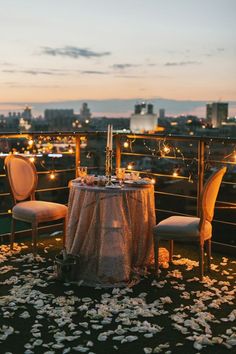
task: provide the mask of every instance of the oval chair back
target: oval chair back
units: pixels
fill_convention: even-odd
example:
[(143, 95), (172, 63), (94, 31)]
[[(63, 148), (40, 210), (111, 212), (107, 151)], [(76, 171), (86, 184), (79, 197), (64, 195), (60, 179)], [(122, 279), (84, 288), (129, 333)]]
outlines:
[(6, 172), (8, 179), (10, 187), (11, 193), (15, 203), (29, 199), (35, 200), (35, 190), (37, 185), (38, 179), (36, 169), (34, 165), (28, 158), (18, 155), (8, 155), (4, 161)]

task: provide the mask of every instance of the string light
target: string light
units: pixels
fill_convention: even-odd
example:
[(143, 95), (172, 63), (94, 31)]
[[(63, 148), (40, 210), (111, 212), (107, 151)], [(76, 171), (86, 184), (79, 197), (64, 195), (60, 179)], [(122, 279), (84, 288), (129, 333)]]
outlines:
[(51, 171), (49, 175), (49, 178), (52, 180), (54, 180), (56, 176), (54, 171)]
[(179, 175), (177, 170), (174, 170), (172, 174), (173, 177), (178, 177)]
[[(197, 158), (185, 158), (185, 157), (182, 151), (183, 147), (175, 146), (174, 142), (170, 143), (171, 137), (167, 136), (163, 138), (150, 141), (151, 140), (143, 140), (143, 144), (148, 151), (154, 156), (158, 158), (165, 158), (182, 160), (181, 164), (173, 171), (172, 176), (177, 177), (181, 174), (191, 183), (195, 180), (198, 173), (198, 162)], [(28, 136), (26, 139), (27, 143), (26, 147), (21, 147), (18, 142), (17, 144), (18, 149), (12, 149), (12, 154), (26, 153), (35, 155), (28, 158), (31, 162), (35, 162), (35, 156), (38, 152), (48, 154), (53, 151), (53, 149), (58, 148), (57, 144), (62, 144), (58, 146), (64, 148), (64, 153), (74, 153), (75, 149), (74, 147), (75, 143), (75, 135), (61, 137), (59, 133), (59, 136), (47, 136), (43, 135), (35, 136)], [(204, 164), (205, 170), (211, 169), (216, 164), (211, 155), (212, 151), (211, 146), (214, 140), (210, 138), (205, 143), (205, 159)], [(230, 153), (229, 147), (222, 160), (228, 160), (229, 163), (236, 164), (236, 145), (232, 146)], [(125, 149), (129, 148), (132, 153), (132, 144), (138, 139), (134, 138), (125, 137), (125, 140), (122, 145)], [(87, 148), (87, 136), (81, 136), (80, 138), (81, 148)], [(55, 166), (51, 166), (52, 172), (48, 171), (49, 175), (52, 180), (56, 177), (54, 170)], [(127, 168), (129, 170), (133, 170), (135, 163), (133, 162), (129, 162)], [(90, 152), (88, 152), (85, 158), (91, 158)], [(191, 156), (191, 151), (188, 151), (188, 157)], [(193, 143), (189, 143), (188, 146), (192, 147)], [(45, 170), (50, 170), (45, 166), (44, 166)], [(223, 141), (222, 145), (226, 145)]]
[(127, 139), (127, 140), (122, 143), (124, 144), (122, 144), (125, 149), (129, 148), (132, 153), (132, 145), (136, 140), (136, 138), (133, 139), (131, 140), (132, 139)]
[(153, 184), (153, 186), (156, 182), (155, 178), (152, 178), (151, 180), (151, 184)]
[(131, 163), (130, 162), (127, 166), (128, 171), (129, 170), (132, 170), (133, 168), (133, 164)]
[(165, 154), (169, 154), (170, 152), (170, 147), (166, 145), (163, 147), (163, 150)]

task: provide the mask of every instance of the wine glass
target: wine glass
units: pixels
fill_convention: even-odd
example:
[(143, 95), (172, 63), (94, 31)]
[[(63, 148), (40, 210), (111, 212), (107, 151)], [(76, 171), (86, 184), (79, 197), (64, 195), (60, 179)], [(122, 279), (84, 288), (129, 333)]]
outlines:
[(118, 180), (120, 185), (122, 186), (125, 178), (125, 170), (127, 169), (123, 168), (116, 168), (116, 174), (117, 180)]
[(139, 178), (139, 172), (137, 171), (132, 171), (131, 174), (131, 178), (133, 181), (137, 181)]
[(85, 180), (86, 179), (87, 173), (87, 167), (80, 167), (82, 166), (78, 167), (78, 177), (80, 177), (80, 180), (83, 185)]

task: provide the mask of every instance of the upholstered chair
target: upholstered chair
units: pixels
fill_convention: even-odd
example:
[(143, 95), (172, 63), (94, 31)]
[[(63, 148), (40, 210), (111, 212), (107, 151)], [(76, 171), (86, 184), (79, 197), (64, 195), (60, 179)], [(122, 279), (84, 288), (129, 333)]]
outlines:
[(11, 248), (13, 250), (16, 220), (19, 220), (31, 224), (32, 230), (33, 252), (36, 256), (38, 229), (38, 224), (61, 219), (63, 220), (63, 244), (65, 244), (67, 210), (67, 206), (58, 203), (35, 200), (35, 191), (37, 186), (38, 178), (37, 172), (34, 164), (26, 157), (19, 155), (8, 155), (5, 159), (4, 164), (12, 196), (15, 204), (12, 210), (12, 224), (10, 240)]
[(201, 198), (201, 213), (200, 217), (176, 216), (172, 216), (162, 221), (153, 228), (155, 264), (155, 273), (159, 278), (159, 265), (158, 261), (159, 243), (162, 240), (168, 240), (170, 245), (169, 254), (169, 261), (172, 261), (174, 241), (186, 241), (186, 243), (197, 243), (199, 246), (199, 270), (200, 278), (202, 281), (204, 269), (204, 244), (206, 241), (207, 247), (207, 258), (208, 268), (210, 271), (211, 251), (212, 224), (214, 213), (214, 209), (216, 200), (222, 179), (226, 171), (226, 167), (224, 167), (212, 174), (205, 184), (203, 190)]

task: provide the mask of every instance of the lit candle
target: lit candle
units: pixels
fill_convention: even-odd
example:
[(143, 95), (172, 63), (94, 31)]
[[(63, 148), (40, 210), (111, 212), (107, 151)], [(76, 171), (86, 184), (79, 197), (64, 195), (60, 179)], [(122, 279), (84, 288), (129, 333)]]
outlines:
[(110, 146), (110, 124), (108, 125), (107, 136), (107, 148), (111, 147)]
[(110, 129), (110, 151), (112, 151), (113, 141), (113, 134), (112, 136), (113, 131), (113, 127), (111, 124)]

